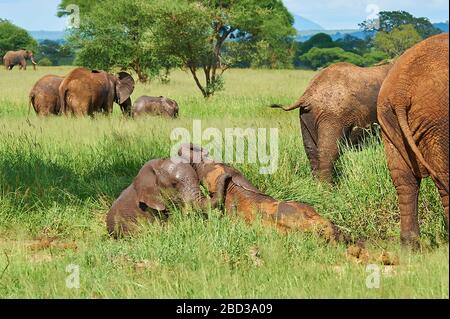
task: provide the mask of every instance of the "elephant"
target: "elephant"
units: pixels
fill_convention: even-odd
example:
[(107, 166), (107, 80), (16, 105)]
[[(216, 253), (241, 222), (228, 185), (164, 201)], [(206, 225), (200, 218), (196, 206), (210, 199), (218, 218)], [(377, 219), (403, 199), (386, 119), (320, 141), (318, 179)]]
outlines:
[(405, 246), (418, 248), (420, 235), (418, 219), (418, 197), (421, 180), (428, 176), (432, 178), (441, 196), (448, 231), (449, 207), (449, 71), (449, 35), (447, 33), (431, 37), (421, 42), (405, 52), (397, 61), (382, 86), (378, 100), (378, 119), (380, 124), (385, 153), (390, 174), (398, 196), (401, 230), (401, 242)]
[[(326, 68), (316, 75), (302, 96), (293, 105), (282, 108), (286, 111), (291, 111), (300, 108), (300, 123), (304, 147), (314, 176), (324, 181), (333, 182), (333, 170), (334, 162), (339, 158), (339, 141), (346, 139), (352, 144), (360, 143), (365, 129), (377, 123), (377, 97), (383, 81), (392, 67), (391, 63), (373, 67), (364, 68), (348, 63), (336, 63)], [(282, 107), (279, 105), (272, 105), (272, 107)]]
[(179, 107), (176, 101), (162, 96), (158, 97), (142, 96), (137, 99), (132, 108), (132, 113), (133, 117), (143, 116), (147, 114), (160, 115), (172, 118), (178, 118)]
[[(222, 196), (226, 212), (230, 214), (235, 214), (241, 217), (248, 223), (252, 223), (260, 217), (264, 225), (274, 226), (282, 231), (296, 231), (314, 233), (318, 234), (331, 243), (342, 242), (347, 242), (347, 238), (329, 221), (318, 214), (313, 207), (305, 204), (292, 201), (279, 201), (263, 193), (254, 186), (237, 170), (231, 166), (216, 162), (208, 157), (207, 151), (198, 146), (191, 144), (185, 144), (180, 147), (178, 155), (185, 159), (190, 161), (192, 166), (195, 170), (200, 181), (214, 196)], [(215, 195), (217, 191), (221, 194)], [(221, 184), (225, 181), (225, 185)]]
[(103, 71), (93, 70), (92, 71), (84, 68), (76, 68), (66, 76), (59, 88), (59, 93), (61, 104), (61, 112), (66, 115), (72, 114), (77, 116), (84, 115), (88, 115), (92, 116), (95, 113), (102, 113), (111, 114), (113, 110), (113, 106), (114, 102), (120, 105), (123, 114), (129, 114), (131, 110), (131, 99), (130, 97), (134, 90), (135, 82), (131, 75), (125, 72), (121, 72), (116, 76)]
[(30, 107), (32, 105), (36, 113), (36, 114), (46, 116), (51, 114), (55, 115), (59, 114), (61, 105), (59, 99), (59, 87), (65, 77), (53, 75), (46, 75), (36, 82), (31, 91), (29, 95)]
[(141, 169), (131, 185), (123, 191), (119, 197), (113, 204), (106, 218), (107, 228), (110, 235), (117, 238), (131, 235), (140, 221), (153, 222), (159, 216), (167, 216), (167, 209), (165, 204), (165, 200), (169, 199), (176, 204), (181, 204), (186, 206), (190, 205), (197, 208), (206, 209), (210, 204), (212, 208), (218, 207), (223, 197), (225, 181), (228, 176), (224, 175), (218, 182), (218, 190), (214, 196), (210, 199), (203, 196), (200, 188), (200, 184), (196, 172), (189, 163), (186, 163), (181, 160), (177, 161), (172, 159), (156, 159), (148, 162)]
[(28, 50), (20, 50), (18, 51), (8, 51), (3, 58), (4, 65), (7, 70), (11, 70), (15, 67), (13, 66), (19, 65), (21, 71), (22, 69), (26, 70), (27, 66), (27, 61), (25, 60), (30, 59), (33, 65), (34, 70), (36, 70), (36, 63), (34, 60), (33, 52)]

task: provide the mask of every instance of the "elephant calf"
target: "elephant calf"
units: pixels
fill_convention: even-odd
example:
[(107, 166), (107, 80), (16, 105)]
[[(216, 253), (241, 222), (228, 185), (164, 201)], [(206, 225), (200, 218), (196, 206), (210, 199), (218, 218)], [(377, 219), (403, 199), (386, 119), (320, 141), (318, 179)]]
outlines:
[(189, 163), (184, 163), (180, 161), (173, 161), (170, 159), (158, 159), (150, 161), (144, 165), (131, 185), (123, 191), (119, 198), (114, 202), (106, 217), (107, 228), (111, 236), (116, 238), (128, 235), (130, 235), (140, 222), (153, 222), (158, 215), (167, 214), (167, 209), (164, 201), (169, 198), (177, 204), (192, 205), (196, 207), (205, 209), (209, 203), (212, 208), (216, 207), (219, 203), (223, 195), (226, 176), (218, 180), (218, 190), (211, 200), (203, 197), (200, 188), (200, 184), (196, 172)]
[(156, 115), (174, 118), (178, 117), (179, 107), (176, 101), (161, 96), (159, 97), (142, 96), (135, 102), (132, 109), (132, 113), (133, 117), (136, 117), (146, 115)]
[(29, 94), (30, 106), (32, 105), (35, 111), (39, 115), (47, 116), (52, 114), (57, 115), (60, 111), (61, 105), (59, 99), (59, 87), (63, 81), (64, 77), (53, 75), (47, 75), (40, 79), (34, 86)]
[(426, 39), (404, 53), (399, 59), (383, 84), (378, 101), (378, 117), (382, 131), (382, 136), (388, 165), (392, 179), (397, 191), (400, 211), (401, 231), (401, 239), (403, 243), (418, 246), (419, 233), (418, 210), (418, 198), (421, 179), (430, 175), (439, 191), (444, 208), (445, 217), (448, 230), (449, 216), (449, 40), (449, 35), (446, 33)]
[[(199, 179), (207, 188), (211, 193), (222, 192), (222, 188), (225, 187), (224, 192), (219, 194), (224, 197), (225, 210), (229, 213), (235, 213), (243, 218), (246, 222), (250, 223), (255, 221), (260, 215), (264, 224), (276, 226), (279, 229), (284, 231), (291, 230), (316, 233), (320, 235), (330, 242), (335, 242), (343, 240), (337, 228), (329, 221), (321, 216), (311, 207), (305, 204), (291, 201), (287, 202), (283, 201), (279, 201), (263, 193), (254, 186), (237, 170), (224, 164), (219, 164), (208, 158), (206, 151), (197, 146), (185, 144), (179, 149), (179, 155), (190, 161), (197, 174)], [(221, 183), (225, 180), (224, 187)]]
[[(377, 123), (377, 98), (382, 84), (392, 66), (391, 64), (367, 68), (363, 68), (347, 63), (338, 63), (328, 67), (320, 72), (312, 81), (301, 98), (291, 106), (283, 108), (286, 112), (300, 108), (300, 121), (304, 147), (314, 175), (328, 182), (332, 182), (333, 165), (339, 155), (338, 142), (346, 138), (351, 142), (355, 143), (359, 141), (365, 128), (369, 128), (372, 124)], [(278, 104), (271, 107), (280, 107)]]

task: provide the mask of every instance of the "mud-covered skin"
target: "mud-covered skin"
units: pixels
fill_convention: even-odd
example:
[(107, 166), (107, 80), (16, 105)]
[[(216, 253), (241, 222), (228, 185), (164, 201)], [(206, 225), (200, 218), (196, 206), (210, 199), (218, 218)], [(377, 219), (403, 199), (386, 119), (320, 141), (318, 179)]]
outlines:
[[(364, 131), (377, 122), (377, 97), (383, 82), (391, 68), (393, 64), (364, 68), (348, 63), (336, 63), (324, 69), (315, 76), (302, 96), (293, 104), (282, 109), (289, 111), (300, 109), (300, 123), (305, 151), (310, 162), (313, 174), (323, 180), (331, 183), (334, 164), (339, 157), (338, 143), (346, 139), (353, 144), (358, 144), (364, 135)], [(272, 107), (280, 107), (278, 104)]]
[(36, 82), (29, 94), (30, 106), (32, 105), (36, 113), (37, 114), (42, 116), (55, 115), (59, 113), (61, 105), (59, 101), (59, 87), (63, 81), (64, 77), (53, 75), (46, 75)]
[[(139, 222), (153, 222), (157, 216), (167, 215), (167, 209), (165, 203), (169, 201), (177, 205), (187, 206), (191, 206), (195, 208), (206, 209), (210, 204), (213, 208), (217, 206), (221, 197), (223, 197), (223, 188), (216, 193), (210, 200), (202, 196), (199, 180), (195, 171), (190, 164), (175, 162), (169, 159), (159, 159), (150, 161), (144, 165), (132, 183), (120, 196), (113, 204), (107, 215), (106, 222), (109, 233), (115, 238), (131, 234)], [(219, 183), (224, 184), (219, 178)]]
[(384, 82), (378, 100), (378, 118), (380, 123), (387, 161), (391, 176), (398, 195), (401, 225), (401, 239), (403, 243), (417, 247), (419, 242), (418, 198), (421, 180), (428, 176), (432, 178), (440, 194), (444, 208), (445, 217), (448, 229), (449, 199), (449, 56), (449, 34), (445, 33), (427, 39), (408, 50), (400, 57)]
[(132, 108), (131, 112), (133, 117), (137, 117), (147, 115), (152, 115), (163, 116), (173, 118), (178, 118), (179, 108), (177, 102), (171, 99), (160, 96), (159, 97), (142, 96), (136, 100)]
[[(296, 231), (317, 233), (327, 240), (331, 242), (341, 241), (342, 239), (337, 228), (329, 221), (321, 216), (311, 207), (307, 205), (295, 202), (287, 202), (279, 201), (263, 193), (254, 186), (237, 170), (227, 165), (221, 163), (217, 163), (207, 158), (204, 152), (200, 162), (198, 156), (194, 162), (187, 151), (183, 151), (182, 147), (179, 154), (185, 158), (190, 160), (196, 172), (201, 183), (213, 194), (218, 191), (222, 181), (226, 181), (224, 196), (225, 211), (230, 214), (235, 214), (243, 218), (246, 222), (251, 223), (260, 218), (264, 224), (277, 227), (279, 229), (285, 231), (291, 230)], [(191, 146), (191, 151), (194, 149), (193, 153), (197, 152), (202, 149), (196, 146)]]

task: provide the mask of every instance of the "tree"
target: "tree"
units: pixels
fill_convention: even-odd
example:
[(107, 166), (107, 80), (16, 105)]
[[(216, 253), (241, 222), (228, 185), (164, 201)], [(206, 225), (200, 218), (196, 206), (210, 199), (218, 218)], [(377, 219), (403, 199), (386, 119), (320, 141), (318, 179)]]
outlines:
[(357, 37), (353, 36), (350, 34), (346, 34), (343, 38), (339, 39), (333, 43), (338, 47), (340, 47), (346, 51), (349, 51), (357, 54), (362, 55), (368, 52), (369, 48), (369, 40), (364, 40)]
[(27, 31), (17, 26), (6, 20), (0, 19), (0, 57), (3, 57), (6, 52), (12, 50), (16, 50), (25, 49), (29, 50), (36, 51), (37, 47), (37, 43), (30, 35)]
[[(276, 65), (275, 61), (286, 55), (286, 49), (291, 45), (296, 32), (292, 26), (294, 21), (291, 15), (280, 0), (181, 0), (169, 2), (160, 12), (158, 22), (154, 31), (155, 48), (166, 55), (171, 55), (190, 71), (197, 86), (205, 98), (212, 95), (223, 87), (223, 74), (236, 60), (236, 56), (227, 56), (226, 53), (237, 52), (236, 50), (224, 50), (226, 41), (232, 38), (243, 51), (256, 50), (264, 44), (263, 49), (267, 52), (272, 65)], [(199, 75), (199, 70), (203, 71), (205, 81), (201, 81)]]
[(394, 58), (401, 55), (409, 48), (413, 46), (422, 40), (422, 38), (413, 25), (402, 25), (401, 27), (395, 28), (390, 32), (380, 32), (375, 36), (374, 41), (375, 48), (387, 54), (390, 58)]
[(380, 32), (391, 32), (396, 29), (404, 25), (412, 25), (417, 31), (420, 35), (422, 39), (441, 33), (441, 31), (433, 26), (429, 19), (421, 17), (419, 18), (414, 17), (413, 15), (405, 11), (381, 11), (379, 14), (379, 18), (375, 20), (367, 20), (359, 24), (360, 28), (367, 32), (371, 32), (375, 31)]
[(66, 16), (71, 14), (72, 13), (66, 10), (70, 5), (75, 5), (79, 7), (79, 11), (81, 16), (83, 16), (89, 13), (94, 6), (99, 3), (105, 1), (103, 0), (94, 0), (96, 1), (88, 0), (62, 0), (60, 4), (58, 6), (57, 16), (60, 17)]
[(133, 70), (141, 82), (146, 82), (150, 78), (159, 74), (160, 69), (173, 67), (171, 59), (159, 56), (152, 46), (152, 35), (151, 30), (155, 22), (155, 9), (159, 2), (155, 0), (103, 0), (90, 8), (81, 20), (80, 28), (72, 31), (69, 41), (77, 51), (76, 64), (94, 69), (102, 69), (108, 71), (117, 68), (124, 70)]
[[(50, 40), (45, 40), (41, 42), (40, 41), (37, 53), (37, 59), (40, 60), (39, 64), (42, 65), (41, 60), (46, 59), (50, 61), (52, 65), (60, 65), (64, 63), (70, 62), (73, 58), (73, 52), (71, 51), (69, 46), (60, 44), (59, 42)], [(44, 63), (48, 64), (47, 62)]]
[(365, 61), (361, 56), (351, 52), (347, 52), (341, 48), (334, 47), (336, 48), (313, 48), (305, 54), (300, 57), (301, 62), (302, 62), (306, 65), (316, 69), (329, 66), (330, 65), (339, 62), (346, 62), (354, 64), (360, 66), (365, 66)]

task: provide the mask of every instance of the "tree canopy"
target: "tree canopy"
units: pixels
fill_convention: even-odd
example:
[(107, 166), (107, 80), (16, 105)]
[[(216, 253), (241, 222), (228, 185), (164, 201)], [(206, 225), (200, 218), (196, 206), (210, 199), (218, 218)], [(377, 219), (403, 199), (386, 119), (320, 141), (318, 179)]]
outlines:
[[(71, 1), (62, 0), (59, 15), (68, 14), (64, 10), (65, 6), (72, 3), (79, 5), (82, 18), (80, 28), (74, 30), (69, 40), (72, 45), (78, 49), (76, 62), (87, 67), (106, 69), (117, 68), (134, 70), (142, 81), (174, 66), (179, 66), (190, 71), (198, 87), (204, 96), (208, 97), (221, 88), (223, 83), (221, 75), (239, 57), (232, 54), (244, 50), (248, 52), (256, 50), (263, 44), (267, 60), (275, 66), (277, 61), (286, 59), (286, 53), (292, 47), (293, 37), (296, 33), (292, 26), (294, 19), (280, 0), (173, 0), (169, 1), (151, 0), (104, 0), (94, 3), (83, 0)], [(238, 44), (240, 50), (224, 50), (226, 41), (232, 41)], [(204, 81), (199, 74), (199, 70), (203, 71)]]
[(402, 26), (395, 28), (390, 32), (384, 32), (384, 31), (377, 33), (374, 39), (374, 44), (377, 49), (382, 51), (388, 54), (390, 58), (393, 58), (401, 55), (408, 49), (416, 44), (423, 39), (413, 25), (402, 25)]
[(360, 28), (367, 32), (371, 32), (376, 31), (381, 32), (385, 32), (389, 33), (403, 25), (412, 25), (417, 31), (423, 39), (441, 33), (440, 29), (435, 28), (428, 18), (420, 17), (419, 18), (415, 17), (411, 14), (405, 11), (381, 11), (379, 14), (379, 18), (375, 20), (366, 20), (359, 24)]
[(38, 44), (30, 35), (27, 31), (13, 24), (7, 20), (0, 19), (0, 57), (3, 57), (6, 52), (11, 50), (15, 51), (16, 50), (25, 49), (29, 50), (36, 51)]

